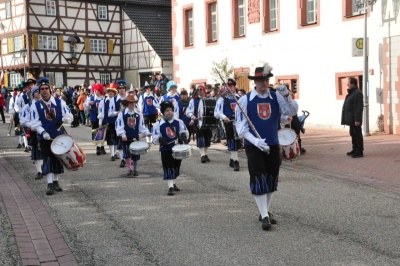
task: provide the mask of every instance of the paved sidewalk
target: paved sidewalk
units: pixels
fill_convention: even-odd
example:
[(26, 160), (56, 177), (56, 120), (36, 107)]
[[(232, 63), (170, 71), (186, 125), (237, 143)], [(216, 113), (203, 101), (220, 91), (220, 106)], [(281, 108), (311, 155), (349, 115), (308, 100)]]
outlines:
[(70, 249), (65, 242), (58, 228), (44, 206), (33, 192), (28, 185), (15, 168), (8, 164), (4, 158), (0, 156), (0, 194), (3, 201), (12, 227), (14, 232), (17, 245), (19, 249), (22, 265), (58, 265), (67, 266), (78, 265)]

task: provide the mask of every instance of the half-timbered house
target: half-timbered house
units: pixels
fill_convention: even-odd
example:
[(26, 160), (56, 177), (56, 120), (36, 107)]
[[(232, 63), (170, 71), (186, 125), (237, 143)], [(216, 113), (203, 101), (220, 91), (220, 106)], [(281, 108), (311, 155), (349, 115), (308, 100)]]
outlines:
[(3, 83), (10, 87), (16, 86), (24, 76), (37, 78), (43, 76), (48, 76), (53, 84), (58, 87), (71, 86), (84, 83), (90, 84), (94, 82), (108, 83), (122, 78), (135, 87), (142, 85), (153, 73), (162, 72), (172, 75), (171, 13), (169, 1), (132, 1), (117, 0), (103, 1), (25, 0), (0, 1), (0, 39), (1, 47), (0, 63), (3, 73)]

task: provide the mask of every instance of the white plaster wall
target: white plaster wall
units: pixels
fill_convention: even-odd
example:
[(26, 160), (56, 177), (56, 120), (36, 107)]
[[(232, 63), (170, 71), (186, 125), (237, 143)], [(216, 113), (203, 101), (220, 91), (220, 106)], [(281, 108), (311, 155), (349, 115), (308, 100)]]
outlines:
[[(178, 47), (179, 53), (174, 59), (174, 63), (179, 65), (179, 70), (174, 75), (180, 78), (181, 84), (188, 84), (195, 79), (207, 79), (211, 84), (212, 80), (210, 73), (213, 61), (219, 61), (228, 56), (230, 64), (236, 68), (241, 67), (250, 67), (252, 74), (256, 66), (262, 66), (263, 62), (269, 62), (274, 68), (273, 73), (280, 76), (285, 75), (299, 75), (300, 98), (298, 101), (300, 110), (307, 109), (311, 114), (306, 123), (326, 127), (341, 128), (340, 123), (343, 100), (336, 100), (335, 73), (359, 71), (363, 70), (363, 57), (352, 57), (352, 38), (363, 37), (364, 22), (363, 18), (347, 21), (342, 21), (342, 1), (320, 1), (320, 25), (316, 27), (310, 27), (297, 30), (297, 4), (292, 1), (280, 1), (280, 32), (276, 34), (262, 35), (262, 23), (246, 24), (246, 38), (232, 41), (231, 16), (231, 1), (218, 1), (218, 35), (218, 45), (206, 47), (205, 20), (205, 12), (204, 1), (179, 1), (172, 11), (176, 13), (177, 29), (177, 34), (174, 38), (174, 45)], [(376, 119), (380, 113), (381, 105), (376, 102), (376, 87), (382, 87), (382, 78), (380, 74), (380, 61), (385, 27), (382, 22), (381, 7), (378, 3), (368, 18), (369, 56), (369, 69), (374, 69), (374, 75), (369, 75), (370, 131), (375, 130)], [(182, 7), (193, 3), (195, 49), (183, 49), (183, 42)], [(400, 32), (400, 26), (395, 31)]]

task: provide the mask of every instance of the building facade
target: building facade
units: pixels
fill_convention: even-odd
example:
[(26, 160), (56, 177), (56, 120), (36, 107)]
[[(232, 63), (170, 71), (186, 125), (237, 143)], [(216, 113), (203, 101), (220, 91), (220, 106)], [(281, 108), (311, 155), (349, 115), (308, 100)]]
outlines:
[[(347, 92), (347, 78), (353, 76), (357, 78), (362, 91), (367, 92), (369, 107), (369, 128), (371, 133), (383, 130), (388, 133), (400, 134), (399, 116), (400, 112), (399, 98), (400, 82), (400, 41), (399, 12), (400, 0), (388, 0), (368, 1), (366, 15), (368, 43), (368, 60), (363, 56), (365, 15), (362, 6), (356, 5), (365, 1), (349, 0), (328, 1), (308, 0), (285, 1), (273, 0), (207, 0), (202, 1), (182, 0), (172, 2), (172, 22), (174, 62), (174, 80), (185, 88), (192, 82), (220, 83), (212, 73), (213, 65), (226, 59), (234, 71), (232, 75), (236, 78), (240, 87), (248, 91), (254, 86), (246, 76), (254, 73), (255, 67), (262, 66), (265, 61), (274, 67), (272, 82), (288, 82), (293, 90), (297, 90), (296, 97), (300, 110), (308, 110), (311, 114), (307, 121), (310, 125), (326, 127), (339, 128), (342, 105)], [(364, 61), (368, 61), (367, 89), (363, 88), (363, 77)]]
[[(95, 82), (99, 82), (105, 84), (122, 78), (137, 88), (151, 78), (151, 73), (164, 72), (163, 65), (171, 65), (172, 59), (172, 51), (167, 56), (162, 49), (160, 55), (153, 46), (157, 46), (159, 40), (152, 38), (151, 44), (134, 21), (136, 10), (146, 11), (160, 9), (152, 3), (144, 5), (140, 0), (136, 1), (75, 1), (53, 0), (10, 0), (0, 2), (0, 28), (2, 83), (9, 87), (17, 86), (24, 76), (36, 78), (46, 76), (50, 78), (51, 83), (59, 87), (79, 85), (85, 83), (89, 85)], [(168, 16), (170, 22), (170, 8), (168, 13), (162, 16)], [(21, 50), (26, 51), (25, 55), (21, 54)]]

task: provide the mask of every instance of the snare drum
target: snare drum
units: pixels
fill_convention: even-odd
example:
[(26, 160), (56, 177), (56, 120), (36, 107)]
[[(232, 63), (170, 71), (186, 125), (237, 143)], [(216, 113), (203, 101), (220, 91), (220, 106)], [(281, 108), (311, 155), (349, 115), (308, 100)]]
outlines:
[(129, 149), (130, 153), (136, 155), (141, 155), (147, 153), (150, 148), (150, 146), (147, 142), (141, 141), (135, 141), (130, 144)]
[(198, 109), (198, 128), (211, 128), (216, 127), (218, 126), (218, 122), (216, 118), (214, 116), (214, 111), (216, 104), (216, 100), (212, 98), (202, 98), (199, 100)]
[(293, 129), (285, 128), (278, 131), (278, 136), (280, 147), (280, 154), (282, 159), (287, 160), (293, 160), (297, 158), (300, 154), (300, 148), (298, 144), (298, 141), (296, 133)]
[(181, 145), (175, 145), (172, 149), (173, 155), (172, 153), (173, 158), (177, 159), (178, 160), (184, 159), (190, 157), (192, 154), (192, 146), (188, 144), (183, 144)]
[(84, 166), (86, 162), (86, 158), (85, 154), (81, 148), (76, 144), (71, 136), (67, 135), (60, 135), (53, 140), (51, 144), (51, 151), (68, 170), (76, 170), (80, 167)]

